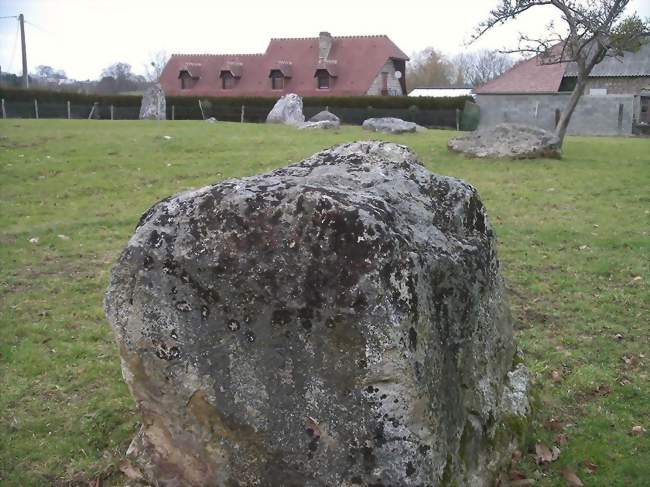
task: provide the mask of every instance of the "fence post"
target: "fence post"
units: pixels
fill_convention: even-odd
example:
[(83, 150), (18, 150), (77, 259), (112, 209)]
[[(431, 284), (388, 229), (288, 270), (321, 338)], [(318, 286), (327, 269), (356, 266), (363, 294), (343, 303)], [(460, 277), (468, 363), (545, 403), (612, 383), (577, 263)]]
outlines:
[(202, 117), (203, 120), (205, 120), (205, 116), (201, 102), (201, 100), (198, 100), (198, 102)]
[(36, 99), (34, 99), (35, 119), (39, 119), (38, 104)]
[(94, 102), (88, 117), (88, 120), (91, 120), (95, 111), (96, 108), (98, 104), (98, 102)]
[(110, 105), (110, 119), (113, 120), (114, 120), (114, 106), (112, 105)]
[(171, 110), (171, 118), (173, 122), (175, 119), (175, 105), (172, 105)]
[(242, 105), (241, 108), (240, 123), (244, 123), (245, 119), (245, 105)]
[(2, 117), (4, 119), (6, 119), (6, 116), (5, 101), (3, 97), (1, 101)]
[(460, 109), (456, 108), (456, 130), (459, 131), (460, 131), (460, 116), (461, 112)]
[(71, 118), (71, 107), (69, 99), (66, 103), (67, 107), (67, 119), (70, 120)]

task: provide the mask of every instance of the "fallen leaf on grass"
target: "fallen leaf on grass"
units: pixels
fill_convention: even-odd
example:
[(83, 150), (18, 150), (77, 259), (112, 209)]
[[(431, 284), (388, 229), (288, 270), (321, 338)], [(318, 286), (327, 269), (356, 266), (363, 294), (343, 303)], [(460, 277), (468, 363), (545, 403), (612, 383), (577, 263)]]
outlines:
[(525, 478), (526, 479), (515, 480), (510, 482), (510, 487), (528, 487), (534, 485), (535, 481), (533, 479), (529, 479)]
[(642, 426), (638, 425), (631, 428), (630, 433), (635, 436), (641, 436), (646, 433), (647, 430)]
[(562, 474), (568, 486), (573, 487), (584, 487), (584, 485), (575, 473), (570, 467), (566, 467), (562, 470)]
[(611, 392), (611, 388), (609, 385), (605, 384), (600, 384), (594, 389), (593, 394), (597, 396), (606, 396), (610, 394)]
[(128, 478), (132, 480), (142, 480), (143, 476), (139, 469), (136, 468), (127, 461), (124, 461), (120, 466), (120, 471)]
[(638, 364), (639, 360), (639, 358), (634, 355), (630, 354), (631, 355), (625, 355), (621, 358), (625, 364), (629, 366), (634, 366)]
[(555, 443), (562, 446), (568, 443), (568, 437), (564, 434), (557, 434), (554, 439)]
[(521, 472), (516, 470), (511, 470), (509, 474), (510, 481), (514, 481), (527, 479), (527, 476)]
[(553, 447), (553, 450), (549, 449), (545, 444), (539, 443), (535, 445), (535, 459), (537, 464), (541, 465), (553, 462), (559, 458), (560, 451), (557, 447)]
[(544, 428), (550, 431), (557, 432), (561, 432), (564, 428), (564, 424), (560, 421), (554, 418), (552, 418), (544, 422)]
[(587, 460), (582, 461), (582, 465), (584, 469), (588, 474), (592, 474), (596, 472), (598, 468), (598, 465), (592, 463)]

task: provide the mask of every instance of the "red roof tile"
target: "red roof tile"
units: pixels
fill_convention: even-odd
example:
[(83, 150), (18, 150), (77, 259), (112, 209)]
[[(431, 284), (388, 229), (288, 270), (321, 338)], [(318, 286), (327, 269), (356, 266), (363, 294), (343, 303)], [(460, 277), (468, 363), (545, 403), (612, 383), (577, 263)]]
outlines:
[(539, 55), (519, 63), (499, 77), (473, 90), (477, 94), (500, 93), (524, 93), (547, 92), (558, 92), (566, 67), (566, 63), (552, 64), (543, 64)]
[[(192, 96), (264, 96), (277, 97), (287, 93), (297, 93), (303, 96), (320, 96), (324, 95), (341, 96), (364, 95), (384, 64), (390, 59), (408, 60), (407, 56), (386, 36), (363, 36), (333, 37), (329, 60), (337, 60), (331, 68), (336, 79), (328, 90), (318, 90), (314, 76), (319, 63), (319, 38), (271, 39), (265, 53), (243, 55), (231, 54), (173, 54), (161, 75), (161, 83), (167, 96), (187, 95)], [(242, 63), (238, 69), (241, 76), (232, 89), (223, 90), (219, 78), (227, 63)], [(181, 90), (178, 78), (179, 72), (191, 64), (200, 66), (201, 75), (192, 88)], [(269, 76), (271, 69), (281, 69), (286, 76), (289, 71), (291, 77), (285, 81), (283, 90), (272, 90)]]

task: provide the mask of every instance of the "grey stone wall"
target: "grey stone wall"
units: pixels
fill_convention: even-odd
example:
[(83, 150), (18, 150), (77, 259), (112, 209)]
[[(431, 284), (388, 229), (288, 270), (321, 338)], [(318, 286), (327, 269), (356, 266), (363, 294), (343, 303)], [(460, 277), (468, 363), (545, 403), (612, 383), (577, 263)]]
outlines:
[(589, 79), (588, 79), (585, 93), (588, 94), (590, 89), (607, 89), (607, 94), (638, 94), (644, 89), (650, 89), (650, 77), (594, 77)]
[[(563, 111), (569, 99), (570, 93), (548, 93), (544, 94), (478, 94), (476, 99), (481, 111), (479, 129), (490, 127), (505, 122), (522, 123), (539, 127), (549, 130), (554, 130), (555, 124), (556, 110)], [(632, 129), (635, 105), (635, 97), (631, 95), (617, 95), (591, 96), (585, 95), (581, 99), (571, 119), (568, 130), (568, 134), (583, 135), (625, 135), (632, 134)], [(622, 119), (619, 127), (619, 107), (623, 105)]]
[(370, 87), (367, 92), (367, 95), (373, 95), (380, 96), (382, 89), (382, 73), (388, 73), (388, 86), (389, 94), (396, 95), (398, 96), (403, 94), (402, 88), (400, 82), (395, 76), (396, 70), (393, 60), (389, 60), (384, 64), (375, 77)]

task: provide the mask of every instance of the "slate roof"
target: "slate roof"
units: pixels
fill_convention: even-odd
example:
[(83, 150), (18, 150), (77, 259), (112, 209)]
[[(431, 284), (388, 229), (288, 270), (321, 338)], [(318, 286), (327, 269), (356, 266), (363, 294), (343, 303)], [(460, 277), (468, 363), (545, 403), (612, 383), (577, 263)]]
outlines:
[[(161, 83), (167, 96), (187, 95), (192, 96), (263, 96), (276, 97), (293, 92), (305, 96), (347, 96), (364, 95), (384, 64), (390, 59), (408, 61), (408, 56), (402, 51), (385, 35), (371, 36), (353, 36), (333, 37), (327, 68), (336, 79), (328, 90), (318, 90), (314, 76), (319, 63), (319, 38), (282, 38), (272, 39), (264, 53), (253, 54), (173, 54), (161, 74)], [(233, 89), (224, 90), (219, 78), (222, 70), (231, 63), (236, 64), (239, 77)], [(192, 75), (200, 70), (201, 75), (192, 88), (181, 90), (178, 80), (179, 72), (189, 65), (192, 69)], [(270, 70), (280, 67), (292, 76), (284, 81), (284, 90), (272, 90), (269, 78)]]
[[(577, 76), (575, 63), (550, 64), (546, 65), (540, 63), (540, 58), (537, 56), (517, 64), (511, 69), (499, 77), (474, 90), (475, 94), (557, 92), (563, 77)], [(650, 77), (650, 42), (646, 42), (638, 52), (625, 52), (624, 56), (618, 58), (612, 57), (607, 57), (592, 70), (590, 77)], [(557, 44), (554, 49), (559, 49), (561, 45)]]
[[(518, 63), (499, 77), (473, 90), (476, 94), (499, 93), (525, 93), (558, 92), (566, 68), (566, 64), (542, 64), (540, 55)], [(553, 49), (560, 49), (559, 45)]]
[[(650, 76), (650, 42), (646, 42), (637, 52), (625, 52), (622, 57), (607, 57), (600, 63), (596, 65), (590, 74), (590, 77), (629, 77)], [(567, 66), (565, 76), (577, 76), (577, 68), (574, 62)]]

